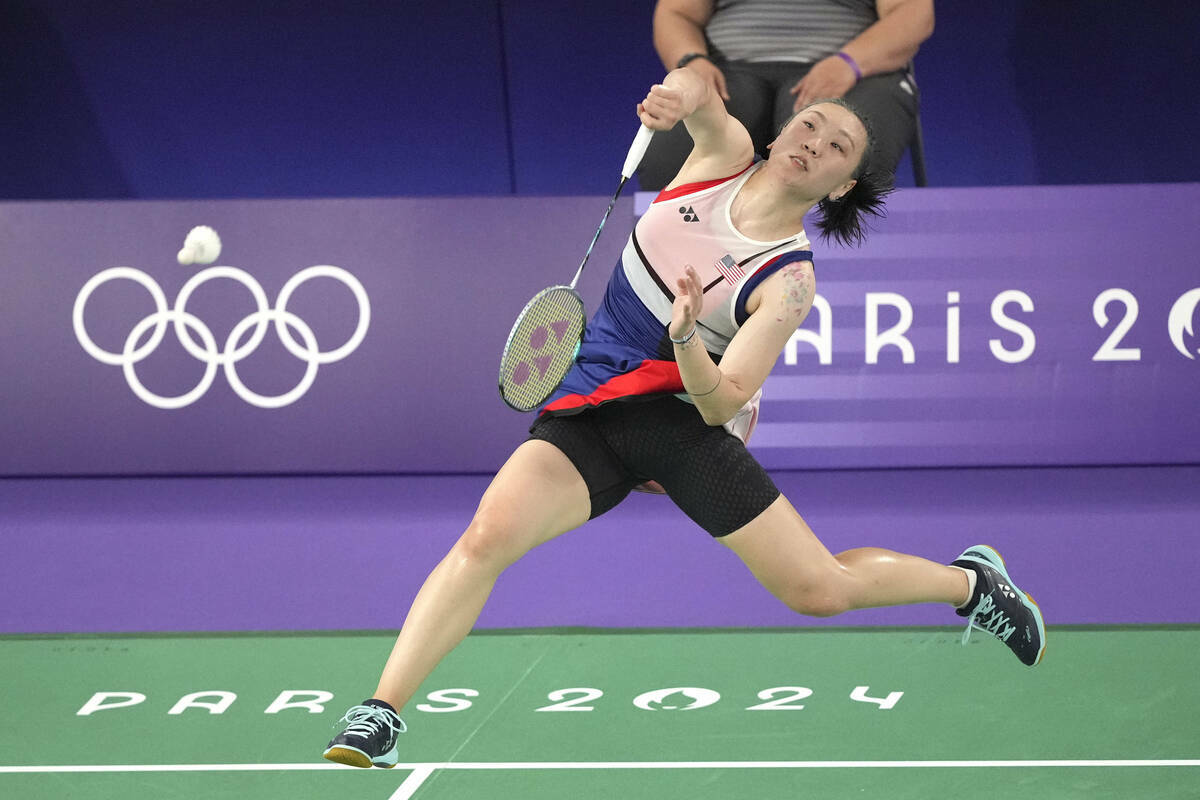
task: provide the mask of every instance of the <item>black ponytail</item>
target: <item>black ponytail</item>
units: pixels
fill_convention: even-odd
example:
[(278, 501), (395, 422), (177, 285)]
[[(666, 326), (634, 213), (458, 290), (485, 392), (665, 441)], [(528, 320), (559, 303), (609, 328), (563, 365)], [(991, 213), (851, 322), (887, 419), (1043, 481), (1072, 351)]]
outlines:
[(858, 246), (864, 241), (867, 228), (866, 219), (867, 215), (880, 218), (886, 217), (885, 198), (893, 190), (892, 175), (873, 171), (869, 169), (855, 176), (856, 183), (848, 192), (836, 200), (825, 198), (818, 202), (820, 214), (817, 224), (822, 239), (831, 239), (844, 246)]
[(826, 197), (818, 202), (820, 217), (816, 222), (821, 238), (827, 240), (832, 238), (836, 243), (847, 246), (858, 246), (864, 241), (867, 229), (867, 216), (886, 218), (885, 197), (894, 190), (892, 173), (886, 171), (873, 169), (872, 162), (875, 149), (875, 135), (869, 119), (853, 106), (838, 98), (812, 101), (806, 107), (820, 103), (829, 103), (841, 106), (857, 116), (862, 123), (867, 134), (867, 145), (856, 172), (852, 177), (856, 182), (850, 190), (836, 201)]

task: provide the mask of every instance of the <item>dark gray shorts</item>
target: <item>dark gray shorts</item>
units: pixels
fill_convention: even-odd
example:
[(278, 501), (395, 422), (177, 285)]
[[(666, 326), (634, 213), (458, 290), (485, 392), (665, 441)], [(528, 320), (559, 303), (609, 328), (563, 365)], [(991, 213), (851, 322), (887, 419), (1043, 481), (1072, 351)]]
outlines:
[(615, 401), (566, 416), (541, 415), (530, 428), (530, 438), (547, 441), (560, 449), (577, 468), (589, 489), (592, 519), (617, 505), (636, 485), (655, 479), (682, 511), (714, 537), (726, 536), (753, 520), (778, 498), (780, 491), (741, 441), (721, 427), (706, 424), (695, 407), (669, 394), (647, 398)]

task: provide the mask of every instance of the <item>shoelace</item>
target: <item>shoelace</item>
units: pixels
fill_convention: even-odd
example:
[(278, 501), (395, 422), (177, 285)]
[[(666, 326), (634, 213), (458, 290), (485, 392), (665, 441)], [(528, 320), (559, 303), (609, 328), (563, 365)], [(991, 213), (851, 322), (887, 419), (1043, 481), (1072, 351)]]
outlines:
[(377, 707), (362, 705), (358, 705), (350, 708), (339, 722), (348, 723), (344, 733), (349, 736), (356, 736), (364, 739), (377, 733), (385, 726), (389, 729), (392, 735), (406, 732), (406, 724), (397, 716)]
[(967, 626), (962, 637), (962, 644), (968, 644), (973, 627), (992, 634), (1006, 643), (1016, 629), (1012, 622), (1004, 612), (996, 606), (990, 594), (983, 596), (975, 609), (968, 618)]

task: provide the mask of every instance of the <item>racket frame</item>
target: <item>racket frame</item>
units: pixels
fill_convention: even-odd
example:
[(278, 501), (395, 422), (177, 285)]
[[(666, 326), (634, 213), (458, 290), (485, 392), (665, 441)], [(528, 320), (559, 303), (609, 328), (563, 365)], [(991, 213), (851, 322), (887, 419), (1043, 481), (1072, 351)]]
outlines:
[(642, 124), (629, 149), (622, 170), (620, 182), (570, 284), (550, 286), (534, 295), (521, 311), (511, 329), (502, 353), (498, 384), (501, 398), (509, 407), (519, 411), (533, 410), (552, 395), (569, 370), (569, 366), (555, 386), (548, 391), (541, 401), (527, 408), (513, 404), (504, 393), (504, 373), (513, 340), (527, 313), (546, 294), (559, 290), (566, 290), (574, 296), (579, 304), (582, 321), (579, 338), (574, 347), (575, 353), (572, 357), (572, 363), (580, 347), (587, 322), (586, 310), (581, 297), (575, 288), (597, 241), (625, 185), (639, 165), (648, 147), (654, 131)]
[[(573, 346), (574, 350), (571, 360), (573, 362), (581, 343), (587, 320), (586, 310), (582, 298), (575, 289), (574, 282), (570, 285), (557, 285), (548, 287), (540, 291), (529, 300), (516, 319), (506, 340), (502, 355), (498, 378), (498, 387), (500, 395), (505, 404), (516, 411), (525, 412), (533, 410), (539, 406), (555, 392), (570, 368), (569, 364), (557, 382), (536, 402), (528, 405), (514, 404), (506, 394), (504, 379), (511, 346), (528, 313), (541, 299), (552, 292), (565, 291), (575, 298), (578, 304), (581, 321), (580, 330)], [(556, 345), (565, 349), (566, 344)]]

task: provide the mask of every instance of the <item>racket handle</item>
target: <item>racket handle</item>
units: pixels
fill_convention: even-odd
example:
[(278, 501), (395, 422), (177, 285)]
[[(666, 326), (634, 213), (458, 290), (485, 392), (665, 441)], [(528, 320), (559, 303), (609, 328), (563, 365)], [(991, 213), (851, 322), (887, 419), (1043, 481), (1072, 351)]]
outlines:
[(630, 178), (639, 165), (647, 149), (654, 131), (642, 124), (629, 150), (621, 174), (626, 179)]

